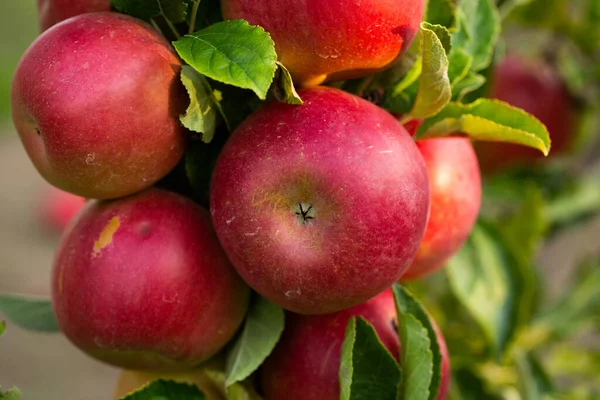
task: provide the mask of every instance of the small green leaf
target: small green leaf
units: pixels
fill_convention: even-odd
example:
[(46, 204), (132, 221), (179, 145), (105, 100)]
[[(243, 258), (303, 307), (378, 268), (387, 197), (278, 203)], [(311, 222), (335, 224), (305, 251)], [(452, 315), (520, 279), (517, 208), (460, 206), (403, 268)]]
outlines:
[(291, 75), (286, 67), (277, 61), (278, 68), (276, 73), (274, 82), (271, 88), (273, 94), (278, 101), (288, 103), (288, 104), (299, 105), (304, 103), (298, 94), (294, 86)]
[(29, 298), (21, 296), (5, 294), (0, 294), (0, 310), (16, 325), (28, 330), (47, 332), (58, 332), (60, 329), (54, 315), (50, 300)]
[(431, 24), (444, 26), (450, 30), (455, 27), (455, 22), (456, 6), (452, 0), (429, 0), (427, 6), (427, 10), (425, 14), (424, 20)]
[(174, 46), (181, 58), (200, 73), (210, 78), (227, 84), (254, 91), (260, 99), (265, 99), (267, 92), (275, 75), (277, 57), (273, 41), (268, 33), (258, 26), (250, 26), (245, 20), (233, 20), (218, 23), (186, 36), (174, 42)]
[(543, 367), (532, 353), (524, 354), (520, 351), (516, 351), (515, 358), (519, 381), (519, 388), (523, 399), (532, 400), (545, 400), (545, 396), (552, 393), (554, 389), (551, 381)]
[(161, 15), (172, 22), (177, 23), (185, 21), (188, 7), (187, 0), (110, 0), (111, 3), (118, 11), (143, 20), (148, 20), (156, 16)]
[(390, 352), (384, 347), (372, 325), (361, 317), (357, 319), (353, 316), (348, 323), (342, 348), (339, 375), (341, 393), (340, 400), (368, 400), (372, 399), (391, 400), (399, 399), (399, 385), (401, 378), (401, 371), (398, 364)]
[(256, 295), (245, 322), (244, 327), (239, 337), (227, 356), (226, 381), (227, 386), (245, 379), (249, 376), (260, 366), (276, 345), (284, 329), (284, 314), (283, 310), (262, 297)]
[(455, 82), (455, 83), (452, 87), (452, 98), (461, 101), (467, 95), (475, 91), (483, 86), (486, 82), (486, 78), (480, 74), (474, 73), (468, 73), (466, 76)]
[(0, 337), (4, 334), (6, 326), (6, 325), (5, 321), (0, 321)]
[(454, 133), (460, 133), (465, 134), (476, 140), (481, 140), (514, 143), (531, 147), (540, 150), (546, 155), (550, 152), (550, 137), (546, 128), (539, 120), (522, 110), (500, 101), (483, 98), (469, 104), (464, 104), (452, 102), (436, 115), (424, 121), (415, 136), (419, 139), (448, 136)]
[(514, 337), (520, 318), (520, 308), (524, 297), (525, 279), (522, 275), (516, 258), (509, 248), (501, 234), (489, 224), (479, 221), (473, 229), (470, 237), (459, 251), (448, 263), (445, 269), (453, 293), (462, 303), (481, 327), (486, 336), (491, 348), (496, 356), (500, 356)]
[(0, 400), (20, 400), (21, 398), (21, 393), (19, 389), (15, 387), (14, 387), (10, 389), (6, 392), (3, 391), (1, 387), (0, 388)]
[(398, 316), (401, 345), (402, 351), (401, 362), (403, 370), (403, 399), (436, 399), (441, 381), (441, 374), (442, 358), (436, 332), (433, 326), (430, 316), (420, 303), (407, 289), (397, 284), (392, 287), (394, 294)]
[(190, 103), (184, 115), (180, 116), (180, 120), (185, 127), (190, 130), (202, 134), (202, 141), (209, 144), (213, 139), (216, 127), (217, 114), (216, 107), (216, 101), (214, 98), (212, 90), (207, 80), (194, 69), (184, 64), (181, 71), (181, 80), (185, 87), (190, 98)]
[(164, 380), (160, 379), (150, 383), (130, 394), (120, 399), (123, 400), (146, 400), (150, 399), (155, 400), (206, 400), (206, 398), (197, 386), (183, 383), (179, 383), (169, 380)]

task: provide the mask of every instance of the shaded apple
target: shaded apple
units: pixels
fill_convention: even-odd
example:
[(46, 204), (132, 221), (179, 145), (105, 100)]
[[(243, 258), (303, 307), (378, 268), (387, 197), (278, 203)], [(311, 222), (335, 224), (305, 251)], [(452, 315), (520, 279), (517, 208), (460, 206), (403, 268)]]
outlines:
[(208, 212), (185, 197), (160, 189), (151, 189), (129, 197), (112, 201), (92, 201), (88, 203), (62, 238), (54, 263), (52, 275), (52, 300), (58, 323), (68, 339), (91, 356), (108, 363), (131, 369), (186, 370), (210, 358), (230, 340), (243, 320), (249, 299), (249, 290), (236, 273), (219, 244), (210, 222)]
[(210, 200), (212, 217), (218, 237), (233, 264), (248, 284), (268, 299), (286, 309), (305, 314), (334, 312), (363, 302), (391, 286), (412, 262), (424, 232), (429, 206), (429, 184), (423, 160), (413, 140), (393, 116), (369, 102), (334, 88), (320, 87), (299, 91), (305, 103), (299, 107), (272, 101), (252, 115), (236, 129), (220, 154), (212, 178)]
[[(577, 129), (577, 113), (564, 82), (556, 70), (542, 60), (536, 59), (531, 60), (524, 57), (513, 54), (508, 56), (497, 65), (493, 73), (491, 91), (489, 97), (498, 99), (520, 108), (537, 117), (548, 129), (552, 143), (551, 155), (566, 153), (575, 140), (574, 136)], [(515, 166), (530, 165), (545, 158), (541, 151), (514, 144), (487, 142), (476, 142), (475, 147), (478, 156), (482, 171), (491, 173)]]
[(415, 259), (401, 279), (406, 280), (421, 277), (434, 272), (444, 266), (447, 260), (457, 252), (469, 235), (477, 218), (481, 203), (481, 180), (477, 157), (468, 138), (449, 137), (421, 140), (416, 142), (425, 162), (429, 176), (431, 201), (429, 218), (424, 236)]
[(69, 193), (48, 185), (44, 187), (39, 196), (38, 211), (39, 218), (44, 225), (57, 232), (62, 232), (79, 211), (85, 205), (86, 199), (82, 197)]
[(77, 15), (93, 12), (110, 11), (111, 5), (109, 0), (37, 0), (39, 26), (42, 32), (54, 25), (64, 20)]
[(183, 152), (186, 134), (178, 119), (189, 101), (179, 77), (180, 62), (167, 41), (149, 25), (133, 18), (115, 13), (106, 12), (86, 14), (74, 17), (41, 35), (28, 49), (18, 65), (14, 76), (11, 94), (13, 119), (26, 150), (37, 169), (46, 180), (60, 189), (88, 198), (116, 198), (137, 192), (150, 186), (168, 173), (177, 163)]
[(300, 86), (316, 86), (324, 81), (340, 80), (367, 75), (390, 65), (412, 41), (419, 27), (423, 12), (424, 0), (367, 0), (359, 1), (327, 0), (309, 0), (305, 1), (289, 0), (221, 0), (224, 19), (246, 19), (250, 24), (262, 26), (273, 38), (280, 61), (288, 68), (294, 79)]

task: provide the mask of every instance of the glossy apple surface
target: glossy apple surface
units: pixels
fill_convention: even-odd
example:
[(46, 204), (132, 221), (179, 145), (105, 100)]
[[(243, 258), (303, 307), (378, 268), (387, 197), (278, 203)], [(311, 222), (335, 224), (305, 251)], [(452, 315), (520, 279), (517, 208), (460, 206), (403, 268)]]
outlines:
[(408, 47), (417, 32), (422, 17), (424, 5), (424, 0), (370, 0), (354, 1), (332, 0), (307, 0), (303, 1), (291, 0), (221, 0), (224, 19), (246, 19), (250, 24), (262, 26), (273, 38), (280, 61), (289, 69), (296, 82), (302, 86), (315, 86), (326, 80), (338, 80), (367, 75), (387, 66), (397, 58), (403, 49)]
[(109, 0), (37, 0), (38, 14), (38, 18), (40, 26), (40, 31), (44, 31), (56, 24), (64, 20), (77, 15), (93, 12), (110, 11), (111, 5)]
[(248, 304), (249, 290), (236, 273), (219, 244), (210, 222), (208, 212), (185, 197), (159, 189), (150, 190), (119, 200), (89, 202), (63, 237), (55, 259), (52, 275), (52, 295), (54, 310), (61, 329), (76, 346), (95, 358), (120, 367), (132, 369), (184, 370), (195, 366), (211, 357), (231, 339), (242, 321)]
[(450, 137), (421, 140), (416, 142), (425, 162), (430, 181), (431, 205), (429, 220), (424, 236), (415, 259), (403, 276), (402, 280), (418, 278), (432, 273), (443, 267), (447, 260), (458, 251), (469, 235), (477, 218), (481, 203), (481, 180), (477, 157), (469, 140), (465, 138)]
[(429, 206), (429, 183), (423, 159), (409, 134), (391, 115), (371, 103), (337, 89), (321, 87), (300, 91), (305, 105), (295, 106), (273, 102), (254, 113), (236, 129), (219, 156), (211, 182), (211, 213), (216, 232), (231, 261), (248, 284), (268, 299), (289, 310), (305, 314), (334, 312), (363, 302), (391, 286), (412, 262), (424, 232)]
[(132, 194), (150, 186), (168, 173), (176, 164), (184, 151), (185, 133), (179, 119), (189, 101), (179, 78), (180, 62), (167, 41), (149, 25), (133, 18), (115, 13), (106, 12), (86, 14), (72, 18), (43, 33), (27, 50), (16, 69), (11, 92), (13, 120), (28, 154), (37, 169), (45, 179), (58, 188), (88, 198), (114, 198)]

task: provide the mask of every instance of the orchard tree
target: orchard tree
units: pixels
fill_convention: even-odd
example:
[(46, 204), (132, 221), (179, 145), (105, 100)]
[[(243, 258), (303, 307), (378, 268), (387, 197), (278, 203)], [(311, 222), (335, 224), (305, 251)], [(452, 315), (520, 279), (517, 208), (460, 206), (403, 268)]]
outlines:
[[(588, 259), (562, 301), (546, 306), (541, 300), (534, 258), (545, 237), (563, 230), (600, 210), (600, 194), (595, 176), (574, 177), (553, 166), (513, 171), (512, 154), (549, 155), (552, 135), (563, 144), (565, 129), (595, 104), (593, 93), (577, 103), (577, 77), (594, 87), (596, 76), (583, 78), (565, 66), (547, 73), (531, 72), (523, 60), (503, 57), (501, 28), (526, 21), (542, 7), (536, 2), (477, 0), (304, 0), (117, 0), (95, 1), (39, 0), (40, 36), (32, 43), (16, 69), (12, 89), (13, 120), (27, 153), (42, 176), (59, 189), (90, 199), (65, 229), (53, 263), (50, 300), (1, 293), (0, 307), (10, 321), (26, 329), (63, 333), (74, 345), (96, 359), (124, 369), (114, 389), (115, 399), (302, 400), (593, 399), (599, 390), (554, 386), (565, 375), (560, 350), (591, 365), (598, 360), (563, 344), (582, 327), (596, 326), (600, 257)], [(600, 47), (577, 29), (576, 50), (592, 60)], [(581, 1), (574, 5), (591, 13), (587, 27), (600, 21), (598, 3)], [(0, 393), (0, 399), (19, 399), (17, 388)], [(576, 375), (582, 381), (600, 371), (591, 367)], [(557, 175), (568, 177), (569, 187), (555, 181)], [(558, 13), (559, 0), (546, 8)]]

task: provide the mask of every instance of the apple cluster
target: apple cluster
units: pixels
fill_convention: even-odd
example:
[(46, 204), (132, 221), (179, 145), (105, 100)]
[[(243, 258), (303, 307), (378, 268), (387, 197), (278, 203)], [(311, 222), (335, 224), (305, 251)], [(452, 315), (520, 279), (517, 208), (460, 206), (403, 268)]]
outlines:
[[(74, 344), (94, 358), (132, 370), (187, 371), (216, 355), (235, 335), (244, 319), (253, 290), (287, 311), (285, 331), (277, 347), (260, 370), (260, 392), (268, 399), (339, 399), (338, 370), (345, 325), (352, 316), (362, 316), (373, 325), (386, 348), (399, 359), (398, 324), (391, 287), (395, 282), (425, 276), (441, 268), (465, 241), (477, 217), (481, 199), (480, 167), (468, 138), (441, 138), (416, 141), (396, 117), (366, 100), (322, 83), (369, 75), (391, 65), (411, 43), (423, 14), (424, 0), (308, 1), (222, 0), (224, 19), (244, 19), (263, 28), (272, 35), (280, 61), (289, 69), (304, 105), (292, 105), (270, 100), (236, 128), (220, 153), (211, 177), (209, 210), (182, 194), (155, 186), (180, 163), (191, 136), (179, 121), (190, 100), (179, 78), (182, 63), (168, 41), (148, 23), (113, 11), (108, 0), (39, 0), (40, 22), (43, 32), (25, 53), (15, 72), (12, 90), (13, 120), (27, 153), (40, 174), (56, 188), (90, 199), (65, 231), (53, 264), (52, 295), (54, 310), (61, 329)], [(439, 399), (445, 398), (449, 379), (449, 362), (443, 339), (438, 330), (443, 359)]]

